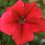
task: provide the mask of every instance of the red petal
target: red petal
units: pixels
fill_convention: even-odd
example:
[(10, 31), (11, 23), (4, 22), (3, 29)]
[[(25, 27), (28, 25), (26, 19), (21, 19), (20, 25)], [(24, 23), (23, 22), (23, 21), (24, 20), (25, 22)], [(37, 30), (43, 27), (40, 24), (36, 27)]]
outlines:
[(16, 32), (15, 33), (12, 37), (13, 41), (14, 40), (17, 45), (22, 45), (22, 37), (19, 35), (21, 35), (19, 31), (19, 30)]
[(10, 7), (9, 7), (5, 10), (7, 11), (11, 11), (14, 10)]
[(29, 25), (31, 24), (25, 24), (23, 30), (24, 28), (22, 38), (22, 42), (23, 44), (33, 40), (34, 39), (34, 35), (31, 31), (30, 26)]
[(20, 0), (16, 2), (17, 3), (12, 6), (12, 7), (18, 14), (22, 15), (24, 12), (23, 13), (24, 9), (24, 3)]
[[(29, 42), (29, 41), (32, 41), (34, 39), (34, 34), (29, 30), (28, 26), (29, 27), (29, 25), (27, 24), (26, 25), (23, 25), (23, 30), (22, 30), (20, 32), (18, 31), (13, 34), (12, 39), (16, 42), (17, 45), (23, 45), (25, 43)], [(22, 33), (21, 32), (22, 32)]]
[(34, 38), (34, 37), (33, 33), (24, 31), (23, 34), (23, 36), (21, 38), (19, 33), (15, 33), (12, 37), (12, 38), (16, 43), (18, 45), (23, 45), (28, 42), (33, 40)]
[(25, 32), (27, 30), (30, 32), (38, 33), (40, 30), (38, 26), (38, 25), (31, 23), (25, 23), (24, 28)]
[(42, 17), (42, 13), (41, 8), (35, 7), (28, 13), (28, 14), (26, 18), (28, 20), (30, 20), (32, 18), (41, 18)]
[(18, 0), (20, 1), (22, 0)]
[(36, 6), (36, 2), (32, 2), (34, 3), (24, 3), (24, 10), (25, 14), (23, 15), (27, 15), (29, 11), (30, 11)]
[(28, 32), (24, 31), (22, 39), (22, 43), (25, 44), (26, 43), (34, 40), (34, 34), (28, 31), (26, 31)]
[(41, 31), (45, 31), (45, 19), (41, 18), (32, 18), (31, 20), (30, 18), (30, 22), (28, 19), (28, 22), (38, 26), (39, 30)]
[(4, 13), (1, 17), (1, 21), (2, 25), (4, 25), (11, 22), (14, 22), (19, 19), (16, 13), (14, 15), (14, 12), (8, 11)]
[(39, 19), (36, 20), (37, 24), (39, 24), (40, 30), (41, 32), (45, 32), (45, 19), (41, 19), (43, 18)]
[(1, 17), (0, 19), (0, 29), (1, 27)]
[[(16, 23), (15, 25), (17, 18), (18, 20), (18, 17), (16, 13), (14, 15), (14, 12), (8, 11), (4, 13), (1, 18), (1, 31), (5, 33), (10, 35), (13, 34), (16, 29), (15, 26), (16, 28)], [(14, 24), (13, 25), (13, 23), (14, 23)]]
[(35, 19), (33, 22), (37, 24), (40, 29), (40, 31), (45, 32), (45, 19), (41, 18), (39, 19)]
[(26, 13), (28, 13), (30, 9), (36, 6), (36, 5), (35, 1), (34, 3), (27, 4), (29, 3), (23, 3), (22, 1), (18, 1), (17, 3), (12, 6), (12, 7), (16, 12), (22, 16), (26, 15)]
[(25, 23), (27, 24), (24, 24), (23, 30), (22, 41), (23, 44), (33, 40), (34, 38), (34, 34), (32, 33), (30, 27), (31, 29), (31, 24)]
[(11, 35), (15, 33), (17, 29), (18, 32), (19, 28), (19, 24), (15, 23), (11, 23), (9, 24), (4, 25), (1, 27), (1, 31), (6, 34)]

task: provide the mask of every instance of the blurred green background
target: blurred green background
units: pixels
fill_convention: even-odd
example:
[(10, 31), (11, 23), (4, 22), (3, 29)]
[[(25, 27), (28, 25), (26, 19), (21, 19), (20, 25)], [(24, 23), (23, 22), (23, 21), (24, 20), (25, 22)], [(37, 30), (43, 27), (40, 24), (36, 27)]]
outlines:
[[(35, 33), (35, 37), (33, 41), (31, 42), (26, 43), (25, 45), (45, 45), (45, 32), (43, 33), (40, 32), (40, 33), (36, 35)], [(14, 41), (10, 38), (12, 37), (1, 32), (0, 33), (0, 45), (16, 45), (16, 43), (14, 43)], [(15, 3), (16, 3), (17, 0), (0, 0), (0, 16), (4, 13), (7, 7), (13, 5)], [(29, 1), (29, 3), (33, 2), (37, 2), (37, 6), (38, 6), (42, 8), (43, 18), (45, 18), (45, 0), (23, 0), (23, 1), (28, 3)]]

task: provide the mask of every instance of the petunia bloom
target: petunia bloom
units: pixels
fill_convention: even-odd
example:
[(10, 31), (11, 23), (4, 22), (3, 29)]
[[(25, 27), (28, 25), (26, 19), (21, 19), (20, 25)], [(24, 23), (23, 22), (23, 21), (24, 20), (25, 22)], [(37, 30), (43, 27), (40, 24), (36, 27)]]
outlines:
[[(0, 25), (1, 24), (1, 21), (0, 21)], [(0, 26), (1, 29), (1, 25)], [(0, 19), (1, 20), (1, 17)]]
[(34, 38), (34, 33), (36, 33), (40, 32), (45, 31), (45, 19), (42, 18), (42, 13), (41, 8), (36, 5), (36, 2), (30, 3), (26, 3), (21, 0), (19, 0), (16, 2), (17, 3), (12, 6), (7, 8), (5, 12), (1, 17), (1, 30), (2, 32), (11, 36), (12, 36), (12, 38), (16, 43), (18, 45), (23, 45), (27, 42), (32, 41)]

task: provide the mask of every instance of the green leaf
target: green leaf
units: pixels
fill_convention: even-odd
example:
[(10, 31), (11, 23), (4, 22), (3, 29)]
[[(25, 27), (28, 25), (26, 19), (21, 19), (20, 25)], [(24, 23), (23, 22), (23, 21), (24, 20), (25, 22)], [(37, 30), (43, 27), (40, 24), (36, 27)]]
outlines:
[(5, 9), (3, 9), (0, 11), (0, 15), (2, 15), (4, 13)]
[(43, 0), (39, 0), (39, 1), (42, 5), (43, 1)]
[(16, 0), (10, 0), (8, 4), (6, 5), (9, 6), (10, 6), (16, 3), (18, 1)]
[(28, 43), (24, 44), (27, 45), (31, 45)]
[(44, 31), (42, 34), (41, 31), (38, 35), (38, 37), (41, 37), (39, 36), (44, 37), (45, 35)]
[(16, 43), (12, 40), (11, 39), (11, 44), (14, 45), (16, 45)]
[(1, 39), (0, 41), (0, 45), (1, 45)]
[(5, 8), (7, 6), (8, 0), (4, 0), (0, 1), (0, 7), (4, 6), (3, 7)]
[(45, 9), (42, 9), (43, 17), (45, 20)]
[(43, 4), (42, 9), (45, 9), (45, 5), (44, 6)]
[(3, 5), (1, 1), (0, 3), (0, 7), (4, 6)]
[(6, 44), (10, 44), (11, 38), (9, 35), (3, 34), (2, 40), (4, 40)]
[(2, 39), (2, 34), (4, 33), (0, 32), (0, 39)]
[(30, 0), (23, 0), (24, 2), (28, 2)]

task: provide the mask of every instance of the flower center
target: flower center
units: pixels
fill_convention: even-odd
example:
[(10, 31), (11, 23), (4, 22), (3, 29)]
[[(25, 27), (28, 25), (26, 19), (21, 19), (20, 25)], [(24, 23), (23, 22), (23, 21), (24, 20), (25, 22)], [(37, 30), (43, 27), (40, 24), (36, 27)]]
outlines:
[(21, 24), (22, 24), (26, 21), (24, 17), (20, 17), (19, 22)]

